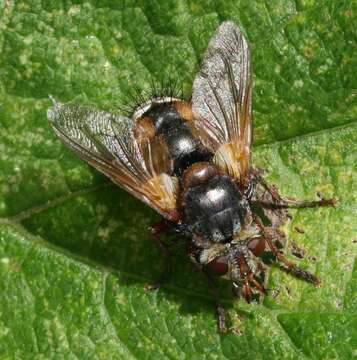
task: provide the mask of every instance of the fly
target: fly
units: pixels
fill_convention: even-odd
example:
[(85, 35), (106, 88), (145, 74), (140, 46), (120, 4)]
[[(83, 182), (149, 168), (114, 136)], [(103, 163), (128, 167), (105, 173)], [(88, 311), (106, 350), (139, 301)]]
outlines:
[[(266, 266), (261, 257), (266, 251), (284, 268), (296, 276), (316, 285), (321, 282), (316, 276), (287, 260), (279, 246), (284, 240), (284, 235), (273, 225), (275, 216), (283, 213), (286, 207), (312, 207), (334, 205), (336, 200), (321, 198), (317, 201), (297, 201), (281, 197), (276, 189), (265, 182), (260, 171), (252, 166), (251, 159), (252, 131), (252, 82), (250, 49), (244, 35), (233, 22), (228, 21), (221, 24), (210, 41), (199, 72), (194, 80), (191, 101), (185, 101), (179, 98), (161, 96), (153, 98), (138, 107), (130, 118), (76, 105), (56, 103), (48, 111), (48, 119), (58, 137), (81, 158), (107, 176), (114, 182), (158, 212), (163, 218), (162, 222), (153, 226), (155, 237), (168, 230), (178, 233), (188, 246), (188, 255), (200, 271), (210, 280), (211, 274), (229, 277), (234, 295), (250, 302), (256, 295), (265, 294), (264, 277)], [(225, 314), (218, 295), (213, 288), (217, 309), (219, 331), (226, 332)], [(258, 204), (269, 221), (267, 225), (263, 215), (255, 209)], [(166, 253), (170, 252), (161, 240), (157, 238)]]

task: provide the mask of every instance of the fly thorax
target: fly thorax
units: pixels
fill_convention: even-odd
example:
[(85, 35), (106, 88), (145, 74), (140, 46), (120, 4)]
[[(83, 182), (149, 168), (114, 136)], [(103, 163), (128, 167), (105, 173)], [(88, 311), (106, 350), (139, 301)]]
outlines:
[(228, 176), (221, 175), (214, 166), (204, 163), (199, 164), (195, 164), (195, 167), (187, 170), (184, 174), (182, 179), (183, 189), (181, 199), (185, 222), (188, 224), (192, 232), (201, 236), (205, 239), (214, 243), (226, 243), (232, 241), (233, 237), (241, 230), (245, 212), (245, 208), (242, 204), (243, 198), (236, 185)]

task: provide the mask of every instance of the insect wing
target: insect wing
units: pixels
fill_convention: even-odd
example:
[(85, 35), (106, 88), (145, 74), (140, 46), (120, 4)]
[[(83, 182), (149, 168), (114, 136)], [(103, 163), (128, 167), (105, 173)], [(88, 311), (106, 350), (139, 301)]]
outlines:
[(203, 142), (215, 155), (213, 161), (219, 168), (238, 180), (247, 175), (249, 171), (250, 161), (250, 150), (252, 139), (252, 84), (250, 58), (250, 52), (247, 41), (237, 26), (232, 22), (223, 22), (211, 40), (205, 53), (201, 69), (193, 84), (192, 107), (195, 120), (194, 126), (198, 129)]
[[(147, 155), (142, 153), (142, 148), (135, 139), (133, 132), (133, 122), (128, 118), (124, 117), (85, 107), (68, 104), (56, 103), (53, 107), (48, 110), (48, 118), (55, 132), (65, 145), (74, 151), (78, 156), (103, 173), (124, 189), (147, 204), (168, 219), (174, 220), (176, 215), (176, 207), (177, 179), (168, 175), (164, 170), (171, 166), (164, 161), (158, 161), (157, 155), (154, 162), (151, 153), (151, 147), (148, 143), (145, 148), (151, 154)], [(157, 163), (162, 164), (158, 168)]]

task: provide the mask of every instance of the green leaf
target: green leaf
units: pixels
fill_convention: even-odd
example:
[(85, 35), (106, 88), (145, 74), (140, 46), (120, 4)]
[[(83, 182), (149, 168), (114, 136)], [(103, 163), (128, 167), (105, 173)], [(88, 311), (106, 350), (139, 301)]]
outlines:
[[(0, 1), (0, 359), (176, 359), (181, 358), (204, 359), (351, 359), (357, 356), (357, 263), (355, 259), (357, 243), (357, 106), (354, 87), (356, 83), (356, 5), (352, 0), (338, 1), (227, 1), (115, 1), (32, 1)], [(120, 114), (121, 98), (135, 88), (147, 91), (152, 80), (159, 82), (168, 76), (180, 82), (188, 96), (204, 50), (212, 34), (221, 21), (234, 20), (247, 34), (253, 53), (255, 134), (254, 165), (267, 169), (269, 182), (278, 186), (283, 195), (313, 199), (317, 191), (339, 199), (339, 207), (293, 211), (293, 220), (283, 228), (288, 235), (287, 256), (322, 279), (322, 286), (317, 289), (274, 268), (269, 273), (269, 293), (262, 304), (248, 304), (232, 300), (229, 289), (222, 281), (222, 295), (232, 323), (240, 316), (243, 335), (217, 333), (213, 304), (206, 285), (192, 269), (179, 245), (173, 266), (173, 279), (163, 289), (146, 294), (143, 285), (158, 278), (165, 262), (146, 229), (158, 216), (82, 162), (63, 146), (50, 129), (46, 117), (50, 94), (59, 100), (88, 104)], [(293, 242), (304, 249), (305, 257), (299, 261), (289, 253)]]

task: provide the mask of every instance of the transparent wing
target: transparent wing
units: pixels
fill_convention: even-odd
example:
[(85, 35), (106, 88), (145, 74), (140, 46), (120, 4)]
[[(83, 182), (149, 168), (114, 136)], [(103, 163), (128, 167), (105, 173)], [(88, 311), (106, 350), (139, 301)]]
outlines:
[(53, 107), (48, 110), (48, 118), (55, 132), (65, 145), (71, 149), (81, 158), (113, 180), (117, 184), (147, 204), (168, 219), (174, 220), (177, 215), (176, 210), (177, 179), (168, 175), (171, 165), (169, 159), (160, 159), (162, 152), (155, 151), (154, 155), (150, 142), (138, 145), (133, 133), (133, 124), (131, 120), (125, 117), (115, 115), (94, 109), (70, 104), (55, 103)]
[(250, 53), (247, 41), (237, 26), (232, 22), (224, 22), (220, 26), (211, 40), (205, 53), (201, 69), (193, 84), (192, 107), (195, 120), (194, 126), (198, 129), (203, 142), (215, 155), (213, 159), (214, 163), (224, 171), (238, 179), (247, 175), (250, 164), (250, 150), (252, 139), (252, 84), (250, 58)]

